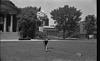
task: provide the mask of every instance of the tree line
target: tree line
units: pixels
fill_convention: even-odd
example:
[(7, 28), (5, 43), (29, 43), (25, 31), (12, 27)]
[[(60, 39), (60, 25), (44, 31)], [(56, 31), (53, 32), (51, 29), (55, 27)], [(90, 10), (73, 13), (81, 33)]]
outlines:
[[(51, 16), (52, 19), (56, 21), (54, 22), (58, 25), (55, 26), (56, 29), (58, 29), (58, 31), (63, 31), (63, 38), (65, 39), (66, 37), (70, 37), (76, 33), (80, 31), (77, 30), (80, 30), (80, 26), (79, 24), (82, 18), (81, 17), (82, 13), (81, 10), (76, 9), (78, 8), (68, 6), (68, 5), (63, 6), (65, 7), (60, 7), (55, 9), (50, 12)], [(29, 37), (30, 38), (34, 38), (36, 35), (38, 28), (41, 24), (41, 22), (37, 17), (37, 12), (41, 11), (41, 8), (33, 7), (26, 7), (24, 8), (20, 8), (20, 12), (17, 16), (18, 20), (18, 31), (20, 32), (20, 36), (23, 38)], [(95, 32), (97, 28), (96, 23), (97, 25), (97, 20), (95, 16), (93, 15), (88, 15), (85, 17), (85, 21), (82, 21), (86, 24), (84, 24), (84, 28), (87, 32), (88, 36), (90, 34), (94, 34), (94, 32)], [(44, 20), (48, 19), (48, 17), (44, 17)]]

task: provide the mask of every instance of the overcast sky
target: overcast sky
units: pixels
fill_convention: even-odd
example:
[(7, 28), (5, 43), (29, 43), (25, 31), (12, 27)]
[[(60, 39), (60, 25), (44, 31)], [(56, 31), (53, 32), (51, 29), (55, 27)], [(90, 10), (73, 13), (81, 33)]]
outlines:
[(93, 14), (96, 15), (97, 11), (97, 6), (96, 8), (97, 3), (96, 5), (96, 0), (11, 0), (17, 7), (22, 8), (27, 6), (31, 6), (36, 7), (34, 6), (39, 7), (41, 6), (42, 10), (45, 11), (45, 14), (46, 12), (50, 20), (50, 25), (53, 25), (53, 21), (50, 17), (50, 14), (48, 13), (52, 12), (50, 11), (59, 7), (63, 7), (65, 5), (73, 6), (77, 8), (78, 9), (80, 9), (82, 13), (83, 13), (81, 17), (82, 17), (82, 20), (84, 20), (84, 17), (89, 14)]

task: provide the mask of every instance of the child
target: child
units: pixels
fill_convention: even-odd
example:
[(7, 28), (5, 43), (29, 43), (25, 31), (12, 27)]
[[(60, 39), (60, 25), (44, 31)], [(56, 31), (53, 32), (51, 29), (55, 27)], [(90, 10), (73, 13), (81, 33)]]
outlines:
[(48, 38), (45, 38), (43, 42), (46, 53), (47, 51), (47, 50)]

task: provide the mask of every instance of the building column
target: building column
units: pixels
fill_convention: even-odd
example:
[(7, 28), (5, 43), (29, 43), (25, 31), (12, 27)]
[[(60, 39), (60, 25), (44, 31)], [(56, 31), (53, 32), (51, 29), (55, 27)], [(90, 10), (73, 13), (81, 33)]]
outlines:
[(18, 27), (18, 20), (17, 23), (16, 32), (19, 32)]
[(7, 19), (5, 14), (4, 19), (4, 32), (6, 32), (6, 21)]
[(13, 32), (13, 15), (11, 15), (10, 27), (10, 32)]

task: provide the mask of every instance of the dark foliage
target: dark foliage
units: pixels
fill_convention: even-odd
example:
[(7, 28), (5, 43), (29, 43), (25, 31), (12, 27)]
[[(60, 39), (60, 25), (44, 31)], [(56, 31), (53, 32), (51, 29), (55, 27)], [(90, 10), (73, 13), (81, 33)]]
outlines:
[[(69, 37), (75, 32), (78, 30), (79, 30), (79, 25), (78, 25), (80, 20), (82, 19), (80, 17), (82, 13), (81, 14), (80, 10), (78, 10), (74, 7), (70, 7), (67, 5), (63, 6), (65, 7), (61, 7), (57, 9), (54, 9), (53, 12), (52, 10), (50, 14), (51, 14), (53, 19), (57, 21), (54, 23), (57, 23), (56, 27), (59, 31), (63, 31), (63, 38), (65, 38), (65, 36)], [(67, 34), (64, 33), (68, 32), (67, 33)]]

